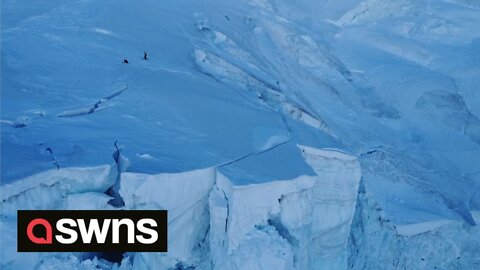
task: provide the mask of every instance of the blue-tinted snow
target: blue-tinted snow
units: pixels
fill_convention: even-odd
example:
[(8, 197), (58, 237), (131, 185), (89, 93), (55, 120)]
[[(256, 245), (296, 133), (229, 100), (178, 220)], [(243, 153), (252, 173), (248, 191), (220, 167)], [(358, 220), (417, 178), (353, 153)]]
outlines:
[[(238, 184), (255, 183), (312, 173), (302, 159), (296, 144), (339, 149), (351, 152), (360, 157), (365, 185), (381, 204), (393, 222), (404, 224), (438, 218), (462, 218), (473, 224), (470, 210), (480, 209), (480, 178), (478, 162), (480, 158), (480, 97), (478, 90), (480, 75), (480, 7), (472, 1), (365, 1), (298, 1), (294, 4), (288, 1), (190, 1), (160, 2), (151, 0), (129, 1), (57, 1), (33, 5), (26, 1), (2, 1), (2, 96), (1, 100), (2, 140), (1, 178), (4, 183), (58, 166), (83, 166), (111, 163), (115, 140), (123, 149), (123, 154), (132, 161), (128, 170), (135, 172), (176, 172), (239, 161), (221, 167)], [(270, 100), (269, 106), (254, 101), (251, 81), (266, 89), (280, 90), (287, 101), (327, 124), (332, 137), (281, 112), (283, 99)], [(201, 70), (195, 62), (195, 50), (208, 52), (226, 63), (218, 69), (228, 75)], [(142, 60), (143, 51), (149, 52), (149, 61)], [(111, 95), (128, 86), (127, 90), (116, 96)], [(120, 63), (125, 57), (130, 61), (128, 65)], [(79, 111), (92, 113), (75, 116)]]
[[(179, 172), (222, 164), (246, 155), (259, 152), (269, 147), (268, 142), (278, 143), (290, 138), (280, 115), (250, 102), (237, 92), (195, 69), (192, 56), (194, 47), (189, 39), (203, 35), (195, 25), (194, 8), (177, 4), (159, 5), (152, 1), (138, 1), (138, 8), (132, 10), (128, 1), (97, 3), (84, 3), (80, 1), (55, 8), (47, 12), (48, 16), (39, 16), (21, 20), (13, 17), (14, 13), (7, 14), (3, 24), (2, 75), (2, 120), (11, 121), (23, 116), (28, 118), (25, 128), (2, 124), (2, 182), (6, 183), (57, 166), (89, 166), (113, 163), (112, 155), (115, 141), (123, 148), (123, 153), (130, 161), (129, 171), (146, 173)], [(279, 179), (286, 179), (313, 172), (303, 160), (298, 149), (293, 143), (277, 157), (277, 162), (265, 163), (257, 177), (264, 177), (267, 170), (269, 177), (252, 181), (257, 182)], [(9, 7), (13, 12), (22, 7), (12, 2)], [(149, 61), (142, 60), (143, 50), (148, 52)], [(121, 64), (124, 58), (129, 59), (129, 64)], [(253, 169), (244, 168), (250, 176)], [(200, 2), (195, 7), (204, 10)], [(37, 12), (46, 12), (42, 6)], [(277, 165), (285, 169), (277, 171)], [(269, 159), (265, 154), (261, 159)]]

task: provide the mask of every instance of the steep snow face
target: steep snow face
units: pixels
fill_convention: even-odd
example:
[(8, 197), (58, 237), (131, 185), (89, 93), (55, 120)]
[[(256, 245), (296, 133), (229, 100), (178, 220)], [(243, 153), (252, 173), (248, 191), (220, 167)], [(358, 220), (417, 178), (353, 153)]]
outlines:
[[(78, 198), (74, 194), (82, 194), (89, 191), (100, 192), (104, 192), (115, 183), (117, 175), (116, 167), (106, 166), (86, 169), (82, 168), (69, 168), (57, 170), (52, 170), (37, 174), (18, 181), (12, 184), (3, 185), (0, 194), (2, 217), (9, 218), (15, 218), (18, 209), (55, 209), (71, 207), (76, 207), (75, 204)], [(97, 209), (104, 208), (106, 203)]]
[[(454, 2), (422, 1), (366, 1), (353, 4), (344, 16), (328, 18), (335, 26), (313, 20), (310, 15), (316, 11), (289, 9), (288, 4), (272, 0), (270, 9), (262, 10), (249, 21), (254, 31), (257, 44), (263, 55), (267, 55), (271, 66), (288, 66), (276, 71), (289, 86), (287, 91), (300, 92), (301, 100), (306, 100), (337, 137), (360, 157), (365, 174), (365, 185), (376, 195), (390, 217), (397, 224), (422, 222), (437, 218), (462, 219), (474, 225), (471, 215), (477, 204), (479, 187), (478, 170), (474, 164), (479, 157), (478, 130), (478, 98), (471, 84), (478, 79), (478, 28), (479, 8)], [(455, 25), (462, 25), (469, 32), (456, 38), (442, 31), (436, 32), (432, 29), (456, 27), (451, 24), (452, 17)], [(404, 22), (409, 23), (412, 30), (398, 34), (397, 27)], [(282, 51), (282, 58), (269, 55), (267, 51)], [(301, 1), (303, 5), (308, 5), (314, 1)], [(459, 68), (462, 72), (453, 71), (452, 65)], [(428, 23), (436, 18), (438, 23)], [(459, 16), (464, 11), (466, 16)]]
[[(348, 269), (477, 269), (480, 264), (478, 253), (480, 249), (480, 230), (478, 226), (470, 227), (458, 221), (451, 221), (439, 220), (402, 226), (395, 225), (388, 219), (383, 210), (368, 191), (361, 186), (357, 204), (357, 209), (351, 230), (351, 235), (349, 239), (349, 252)], [(381, 248), (377, 247), (381, 244)]]
[[(206, 43), (197, 27), (195, 12), (207, 8), (202, 1), (179, 4), (164, 4), (149, 0), (140, 2), (120, 1), (97, 2), (93, 1), (57, 1), (57, 5), (25, 5), (22, 1), (2, 2), (2, 9), (8, 11), (2, 18), (2, 85), (1, 114), (2, 134), (2, 183), (11, 182), (51, 168), (78, 166), (94, 166), (110, 163), (115, 141), (124, 148), (124, 154), (130, 161), (129, 171), (142, 173), (181, 172), (218, 165), (252, 153), (286, 138), (283, 120), (275, 112), (257, 105), (197, 70), (194, 64), (194, 39)], [(259, 137), (257, 132), (262, 129), (268, 131), (267, 137)], [(149, 59), (142, 61), (143, 51), (148, 51)], [(129, 59), (129, 64), (121, 64), (124, 58)], [(34, 49), (26, 44), (35, 44)]]
[[(124, 200), (126, 209), (167, 208), (175, 219), (171, 220), (172, 251), (168, 254), (128, 253), (120, 267), (144, 269), (159, 267), (188, 268), (313, 269), (377, 268), (398, 258), (399, 265), (409, 268), (451, 267), (475, 268), (474, 252), (479, 249), (471, 240), (479, 237), (475, 228), (480, 208), (480, 91), (480, 6), (472, 0), (433, 1), (323, 0), (174, 1), (162, 2), (152, 0), (84, 1), (51, 0), (45, 1), (1, 1), (1, 153), (2, 243), (7, 243), (0, 253), (2, 268), (22, 269), (33, 264), (47, 269), (49, 263), (63, 267), (78, 265), (104, 268), (119, 267), (89, 254), (16, 254), (13, 248), (16, 209), (106, 209), (111, 198), (103, 192)], [(362, 199), (352, 226), (347, 259), (346, 246), (354, 211), (361, 166), (364, 187), (379, 206), (391, 226), (382, 226), (372, 221), (371, 205)], [(454, 246), (465, 259), (460, 266), (450, 258), (441, 264), (441, 251), (436, 258), (427, 243), (435, 243), (446, 250)], [(436, 259), (428, 263), (413, 260), (414, 254), (426, 252)], [(433, 232), (446, 229), (444, 238), (438, 240)], [(459, 238), (453, 246), (447, 233)], [(144, 50), (148, 52), (149, 60), (142, 60)], [(117, 166), (99, 166), (112, 163), (112, 154)]]
[(82, 268), (151, 269), (190, 266), (205, 269), (267, 269), (274, 267), (281, 269), (340, 269), (346, 267), (348, 234), (354, 211), (358, 185), (361, 175), (359, 162), (355, 157), (333, 150), (324, 150), (301, 146), (301, 152), (316, 174), (258, 184), (239, 185), (229, 179), (216, 168), (209, 168), (181, 173), (155, 174), (121, 173), (119, 194), (126, 205), (119, 209), (168, 209), (168, 241), (169, 251), (165, 253), (140, 253), (126, 254), (122, 263), (114, 264), (103, 259), (100, 254), (65, 253), (57, 254), (16, 253), (15, 218), (17, 209), (114, 209), (107, 203), (113, 198), (103, 193), (117, 181), (117, 168), (106, 166), (96, 168), (51, 170), (4, 186), (1, 205), (2, 209), (1, 223), (2, 243), (7, 245), (1, 252), (1, 267), (7, 269), (18, 269), (31, 267), (46, 268), (50, 264), (56, 269), (64, 267)]
[(0, 194), (1, 201), (0, 231), (1, 250), (0, 255), (0, 268), (5, 269), (28, 269), (37, 266), (41, 269), (48, 269), (50, 261), (55, 264), (56, 269), (70, 266), (80, 268), (85, 267), (93, 269), (98, 265), (102, 265), (106, 268), (111, 268), (113, 264), (106, 262), (100, 264), (97, 260), (84, 262), (82, 256), (75, 256), (68, 254), (61, 254), (53, 255), (49, 253), (17, 253), (17, 241), (16, 222), (17, 210), (47, 210), (78, 209), (110, 209), (108, 202), (112, 198), (104, 194), (115, 182), (117, 177), (117, 170), (115, 166), (102, 166), (89, 168), (72, 168), (46, 171), (15, 182), (11, 184), (3, 185)]
[[(312, 239), (310, 243), (302, 248), (313, 251), (310, 255), (310, 261), (301, 265), (300, 269), (306, 268), (310, 265), (314, 265), (320, 269), (344, 269), (346, 261), (346, 245), (354, 212), (359, 183), (361, 176), (360, 164), (356, 158), (347, 154), (335, 151), (327, 150), (321, 150), (303, 146), (302, 150), (308, 163), (312, 166), (318, 177), (312, 192), (313, 206), (311, 232), (307, 233), (303, 232), (303, 239)], [(290, 202), (295, 205), (296, 198), (292, 198), (284, 204)], [(294, 213), (296, 207), (289, 206)], [(300, 231), (299, 227), (296, 231)]]
[[(294, 161), (291, 170), (272, 162), (268, 170), (275, 173), (266, 176), (246, 173), (252, 164), (243, 163), (225, 173), (233, 182), (256, 183), (314, 174), (295, 150), (295, 144), (344, 149), (360, 157), (366, 168), (365, 183), (385, 207), (386, 211), (396, 223), (422, 222), (437, 217), (462, 219), (474, 225), (470, 212), (480, 205), (479, 189), (480, 177), (475, 161), (479, 159), (480, 104), (476, 89), (478, 83), (478, 6), (466, 1), (347, 1), (337, 4), (333, 1), (299, 1), (298, 5), (282, 1), (238, 1), (234, 3), (212, 2), (215, 10), (201, 1), (159, 4), (155, 1), (143, 0), (134, 4), (126, 0), (101, 3), (93, 1), (58, 1), (42, 5), (27, 5), (22, 1), (3, 2), (2, 31), (2, 183), (11, 182), (48, 169), (76, 166), (96, 166), (110, 163), (115, 140), (131, 162), (127, 170), (140, 173), (182, 172), (225, 164), (276, 147)], [(382, 150), (384, 159), (379, 161), (370, 151)], [(413, 191), (416, 201), (410, 202), (410, 193), (397, 190)], [(143, 50), (149, 53), (149, 60), (142, 60)], [(121, 64), (124, 58), (130, 59), (129, 64)], [(412, 216), (407, 209), (418, 209)]]
[(125, 209), (163, 209), (168, 210), (168, 253), (138, 253), (134, 254), (135, 268), (142, 269), (150, 269), (154, 267), (165, 269), (172, 267), (178, 262), (185, 262), (194, 259), (195, 252), (201, 252), (199, 244), (204, 243), (209, 227), (210, 216), (208, 206), (208, 197), (216, 178), (215, 170), (211, 168), (176, 174), (166, 174), (150, 175), (131, 173), (122, 174), (120, 193), (125, 203)]
[[(277, 265), (284, 269), (342, 269), (346, 267), (346, 246), (354, 211), (358, 185), (361, 175), (359, 162), (355, 157), (332, 150), (323, 150), (307, 147), (300, 147), (306, 160), (315, 172), (316, 176), (304, 176), (291, 180), (276, 181), (262, 184), (243, 186), (236, 186), (226, 177), (220, 174), (210, 196), (210, 212), (212, 217), (210, 223), (210, 244), (213, 269), (265, 269), (264, 260), (272, 260), (271, 265)], [(254, 255), (251, 250), (265, 250), (266, 254)], [(274, 245), (264, 239), (269, 234), (273, 241), (279, 243)]]

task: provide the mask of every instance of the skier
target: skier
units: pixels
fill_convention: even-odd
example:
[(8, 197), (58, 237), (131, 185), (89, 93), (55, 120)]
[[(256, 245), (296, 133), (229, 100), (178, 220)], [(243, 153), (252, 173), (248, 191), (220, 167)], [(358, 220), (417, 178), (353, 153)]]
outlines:
[(128, 64), (129, 63), (127, 59), (125, 59), (124, 58), (123, 63)]
[(144, 58), (142, 59), (147, 60), (148, 60), (147, 55), (146, 51), (145, 53), (144, 51)]

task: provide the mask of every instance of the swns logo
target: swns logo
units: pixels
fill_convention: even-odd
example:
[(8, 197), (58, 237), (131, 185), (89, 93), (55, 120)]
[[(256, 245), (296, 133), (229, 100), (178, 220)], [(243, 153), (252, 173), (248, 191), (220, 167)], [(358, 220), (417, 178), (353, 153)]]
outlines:
[(150, 252), (167, 252), (167, 226), (168, 222), (166, 210), (111, 210), (77, 210), (73, 211), (65, 210), (18, 210), (17, 251), (22, 252), (125, 252), (129, 251)]

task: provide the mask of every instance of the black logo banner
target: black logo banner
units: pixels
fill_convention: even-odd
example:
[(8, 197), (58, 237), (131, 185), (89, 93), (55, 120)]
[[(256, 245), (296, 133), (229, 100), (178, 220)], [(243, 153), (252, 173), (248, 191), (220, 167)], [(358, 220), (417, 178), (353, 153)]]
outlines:
[(152, 252), (167, 252), (167, 231), (168, 219), (166, 210), (18, 210), (17, 229), (17, 252), (24, 252)]

